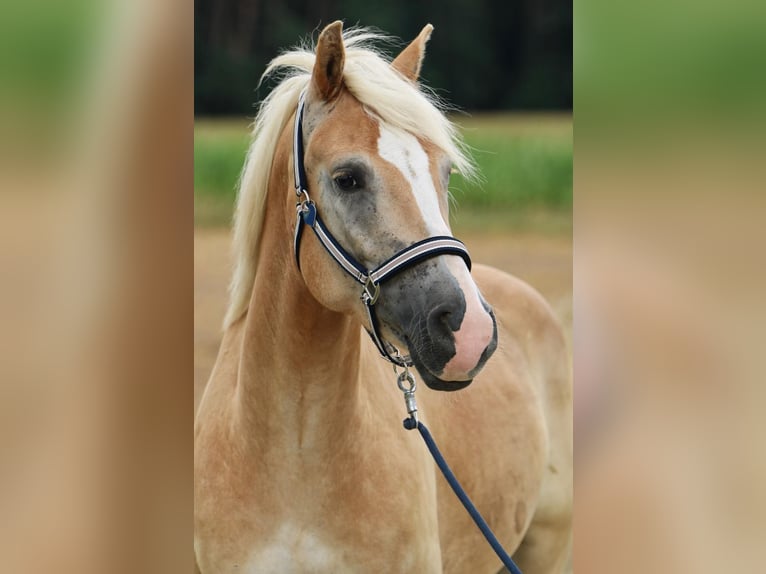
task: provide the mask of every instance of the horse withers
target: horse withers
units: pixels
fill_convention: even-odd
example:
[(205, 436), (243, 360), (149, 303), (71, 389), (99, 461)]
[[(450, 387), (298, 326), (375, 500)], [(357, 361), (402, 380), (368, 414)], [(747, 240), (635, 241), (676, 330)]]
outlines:
[[(220, 353), (198, 410), (195, 429), (195, 552), (200, 572), (495, 573), (501, 565), (440, 475), (418, 435), (401, 429), (404, 407), (393, 370), (367, 335), (372, 332), (386, 354), (399, 361), (406, 354), (427, 387), (417, 394), (421, 411), (455, 473), (499, 539), (526, 574), (561, 572), (568, 560), (571, 538), (572, 458), (570, 365), (562, 330), (542, 297), (525, 283), (490, 267), (473, 265), (458, 251), (431, 252), (375, 285), (374, 313), (361, 295), (371, 287), (340, 262), (333, 249), (368, 271), (417, 244), (435, 237), (451, 238), (448, 215), (448, 181), (453, 168), (470, 176), (474, 168), (434, 96), (419, 89), (418, 79), (430, 25), (390, 63), (370, 46), (378, 37), (363, 28), (344, 32), (337, 21), (320, 33), (315, 52), (300, 49), (276, 57), (265, 72), (291, 71), (260, 106), (240, 186), (234, 230), (235, 267)], [(332, 240), (324, 241), (318, 232), (295, 237), (311, 205)], [(295, 122), (302, 93), (301, 115)]]

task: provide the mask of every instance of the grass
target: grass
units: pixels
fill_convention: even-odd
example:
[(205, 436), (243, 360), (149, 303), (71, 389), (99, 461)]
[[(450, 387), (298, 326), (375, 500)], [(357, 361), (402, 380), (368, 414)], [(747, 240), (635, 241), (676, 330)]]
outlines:
[(230, 202), (234, 198), (236, 183), (243, 165), (249, 141), (248, 123), (229, 120), (196, 120), (194, 130), (194, 182), (195, 196), (227, 198)]
[[(452, 210), (457, 227), (500, 229), (533, 227), (551, 231), (571, 230), (572, 200), (572, 124), (570, 115), (483, 114), (472, 117), (456, 117), (482, 176), (480, 182), (468, 182), (458, 175), (453, 176), (450, 187), (454, 200)], [(230, 219), (237, 181), (245, 156), (249, 140), (247, 123), (243, 121), (202, 119), (195, 122), (195, 140), (194, 144), (195, 224), (200, 225), (225, 225)]]

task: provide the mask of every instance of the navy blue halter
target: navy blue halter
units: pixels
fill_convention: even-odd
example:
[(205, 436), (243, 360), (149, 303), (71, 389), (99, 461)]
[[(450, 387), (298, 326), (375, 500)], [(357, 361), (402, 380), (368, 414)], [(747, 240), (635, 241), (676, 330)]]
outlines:
[(319, 216), (316, 205), (310, 198), (308, 192), (308, 183), (305, 171), (302, 126), (305, 97), (305, 90), (300, 96), (295, 118), (293, 147), (294, 161), (295, 191), (298, 198), (294, 245), (296, 261), (300, 269), (300, 243), (304, 226), (310, 227), (322, 245), (344, 271), (363, 286), (361, 297), (366, 309), (370, 325), (368, 332), (383, 357), (398, 366), (412, 366), (412, 360), (407, 356), (402, 356), (394, 346), (383, 340), (374, 308), (380, 294), (380, 286), (393, 276), (425, 260), (436, 256), (448, 254), (462, 257), (470, 271), (471, 260), (468, 252), (463, 243), (451, 236), (437, 236), (426, 238), (405, 248), (370, 271), (344, 249), (328, 230)]

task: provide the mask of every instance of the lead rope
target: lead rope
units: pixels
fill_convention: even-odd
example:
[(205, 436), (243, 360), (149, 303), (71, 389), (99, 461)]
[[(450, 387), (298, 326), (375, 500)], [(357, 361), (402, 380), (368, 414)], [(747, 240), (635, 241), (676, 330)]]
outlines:
[(450, 486), (498, 557), (511, 574), (522, 574), (521, 571), (504, 549), (488, 525), (463, 489), (436, 445), (428, 429), (418, 418), (418, 410), (415, 397), (416, 383), (414, 377), (406, 366), (398, 376), (397, 381), (398, 388), (403, 392), (407, 411), (409, 417), (403, 420), (403, 427), (408, 430), (417, 429), (440, 470)]

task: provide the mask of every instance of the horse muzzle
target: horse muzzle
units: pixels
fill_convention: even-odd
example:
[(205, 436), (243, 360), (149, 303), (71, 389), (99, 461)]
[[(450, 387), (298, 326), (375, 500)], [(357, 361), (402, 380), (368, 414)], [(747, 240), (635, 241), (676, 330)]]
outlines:
[[(423, 380), (429, 388), (442, 391), (454, 391), (462, 389), (469, 385), (495, 351), (497, 346), (497, 329), (494, 315), (489, 309), (487, 315), (490, 320), (490, 330), (488, 336), (486, 332), (465, 332), (465, 329), (449, 332), (449, 318), (441, 319), (442, 325), (435, 328), (436, 334), (430, 341), (413, 341), (409, 346), (411, 357)], [(419, 349), (432, 348), (431, 356), (418, 352)], [(446, 363), (440, 356), (450, 356)], [(440, 348), (444, 351), (440, 353), (435, 351)]]
[(469, 293), (451, 276), (448, 281), (441, 281), (426, 288), (422, 285), (414, 284), (400, 290), (402, 296), (394, 313), (400, 328), (392, 330), (406, 345), (413, 363), (428, 387), (435, 390), (448, 391), (459, 390), (468, 386), (497, 348), (497, 329), (494, 314), (489, 306), (473, 291)]

